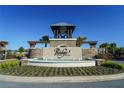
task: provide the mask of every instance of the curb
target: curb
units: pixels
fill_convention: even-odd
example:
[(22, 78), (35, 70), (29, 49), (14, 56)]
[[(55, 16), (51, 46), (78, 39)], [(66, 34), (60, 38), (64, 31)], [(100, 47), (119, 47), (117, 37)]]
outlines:
[(67, 82), (65, 83), (69, 82), (67, 83), (72, 82), (70, 83), (80, 82), (92, 82), (103, 81), (116, 80), (120, 79), (124, 79), (124, 73), (120, 73), (120, 74), (107, 75), (97, 76), (68, 76), (54, 77), (28, 77), (14, 76), (4, 75), (0, 75), (0, 81), (16, 82), (25, 82), (40, 83), (59, 83), (59, 82), (63, 83)]

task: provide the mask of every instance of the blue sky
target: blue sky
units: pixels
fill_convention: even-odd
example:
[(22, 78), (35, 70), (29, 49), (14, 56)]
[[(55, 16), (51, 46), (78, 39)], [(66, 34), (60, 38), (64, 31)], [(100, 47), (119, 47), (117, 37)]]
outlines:
[[(83, 36), (87, 36), (87, 40), (96, 40), (98, 41), (98, 45), (105, 42), (115, 42), (120, 47), (124, 47), (124, 6), (88, 6), (84, 5), (86, 6), (0, 6), (0, 40), (5, 40), (9, 42), (8, 49), (18, 49), (21, 45), (25, 48), (29, 48), (29, 46), (27, 42), (29, 40), (39, 40), (42, 35), (48, 35), (53, 38), (53, 34), (49, 26), (54, 23), (61, 22), (65, 22), (74, 24), (77, 26), (74, 33), (73, 32), (73, 37)], [(41, 46), (43, 45), (37, 45), (39, 46), (37, 47)]]

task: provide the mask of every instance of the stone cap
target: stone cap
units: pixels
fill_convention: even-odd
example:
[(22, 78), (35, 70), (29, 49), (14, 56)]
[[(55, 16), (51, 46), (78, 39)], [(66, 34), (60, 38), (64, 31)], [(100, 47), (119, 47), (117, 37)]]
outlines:
[(0, 44), (3, 44), (7, 45), (9, 43), (6, 41), (0, 41)]
[(7, 41), (0, 41), (0, 47), (1, 49), (0, 50), (5, 50), (5, 48), (8, 43)]
[(99, 43), (97, 42), (99, 41), (83, 41), (83, 43), (95, 44)]
[(55, 41), (59, 40), (60, 42), (60, 40), (65, 41), (76, 41), (78, 39), (74, 38), (59, 38), (55, 39), (57, 38), (48, 39), (51, 41)]
[(36, 41), (26, 41), (30, 44), (36, 44)]
[(50, 26), (74, 26), (76, 25), (64, 22), (60, 22), (58, 23), (53, 24)]

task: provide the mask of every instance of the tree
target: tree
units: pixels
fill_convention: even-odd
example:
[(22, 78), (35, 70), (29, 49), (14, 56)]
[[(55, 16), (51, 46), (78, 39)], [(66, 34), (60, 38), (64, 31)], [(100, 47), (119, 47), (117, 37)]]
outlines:
[(108, 48), (109, 47), (109, 43), (104, 43), (99, 46), (101, 48)]
[(43, 38), (39, 40), (42, 41), (45, 43), (45, 47), (47, 47), (47, 43), (49, 42), (49, 36), (46, 35), (41, 37)]
[(88, 38), (79, 36), (77, 39), (76, 44), (76, 46), (80, 47), (83, 43), (83, 41), (87, 39)]
[(23, 53), (21, 52), (25, 52), (25, 49), (22, 47), (21, 46), (18, 50), (18, 52)]
[(109, 43), (104, 43), (102, 44), (98, 47), (103, 48), (105, 49), (105, 53), (109, 52), (108, 51), (109, 45)]
[(120, 47), (122, 48), (116, 48), (115, 53), (115, 57), (118, 58), (123, 58), (124, 60), (124, 47)]
[(117, 48), (116, 43), (111, 43), (109, 47), (110, 52), (114, 55), (115, 53), (115, 49)]

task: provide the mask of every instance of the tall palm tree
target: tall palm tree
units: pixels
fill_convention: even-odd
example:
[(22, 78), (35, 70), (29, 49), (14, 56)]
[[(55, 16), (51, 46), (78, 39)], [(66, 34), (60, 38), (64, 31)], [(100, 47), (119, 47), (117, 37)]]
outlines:
[(47, 43), (49, 42), (49, 36), (46, 35), (41, 37), (43, 38), (39, 40), (44, 42), (42, 43), (45, 43), (45, 47), (47, 47)]
[(112, 43), (111, 42), (110, 47), (112, 50), (112, 54), (116, 53), (115, 52), (115, 50), (117, 47), (116, 43)]
[(109, 52), (108, 51), (109, 45), (109, 43), (104, 43), (102, 44), (98, 47), (103, 48), (105, 49), (105, 53)]
[(76, 46), (80, 47), (80, 46), (84, 43), (82, 42), (88, 38), (84, 37), (79, 36), (77, 39)]

